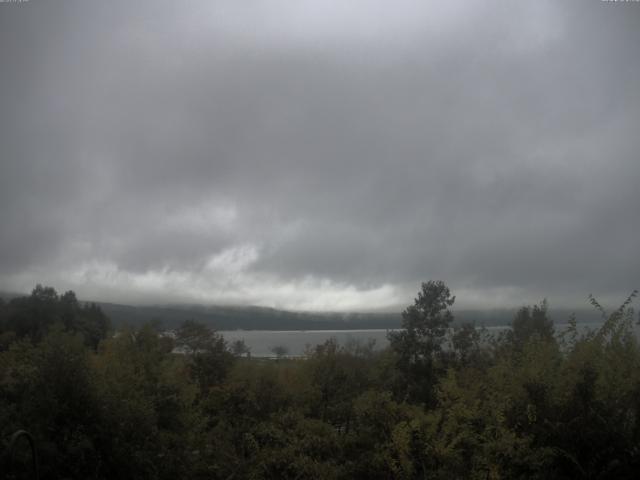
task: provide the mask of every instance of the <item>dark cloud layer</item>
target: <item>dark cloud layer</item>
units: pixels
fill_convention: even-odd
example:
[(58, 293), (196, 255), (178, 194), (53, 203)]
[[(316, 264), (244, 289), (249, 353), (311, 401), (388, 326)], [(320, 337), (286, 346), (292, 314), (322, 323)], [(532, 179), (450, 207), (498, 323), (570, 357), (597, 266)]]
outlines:
[(78, 291), (83, 296), (124, 301), (196, 301), (254, 303), (292, 308), (357, 309), (389, 307), (408, 302), (422, 279), (441, 278), (449, 283), (467, 305), (517, 304), (547, 296), (556, 304), (573, 305), (591, 291), (615, 300), (639, 285), (640, 259), (636, 248), (640, 229), (639, 89), (640, 4), (601, 2), (501, 2), (335, 1), (105, 2), (35, 1), (0, 5), (0, 223), (0, 288), (25, 290), (38, 280)]

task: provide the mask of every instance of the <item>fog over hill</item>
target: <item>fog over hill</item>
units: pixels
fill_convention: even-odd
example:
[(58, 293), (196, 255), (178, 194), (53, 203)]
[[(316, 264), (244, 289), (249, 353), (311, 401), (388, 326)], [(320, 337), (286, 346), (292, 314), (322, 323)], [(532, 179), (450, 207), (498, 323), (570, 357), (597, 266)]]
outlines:
[[(204, 323), (218, 330), (281, 330), (388, 329), (399, 328), (401, 324), (401, 312), (370, 313), (346, 312), (307, 312), (282, 310), (260, 307), (238, 307), (186, 305), (158, 306), (133, 306), (105, 303), (99, 303), (103, 310), (112, 320), (116, 326), (129, 325), (134, 326), (149, 322), (155, 322), (163, 328), (176, 328), (183, 320), (192, 319)], [(515, 315), (515, 309), (473, 310), (454, 310), (454, 325), (466, 322), (474, 323), (478, 326), (496, 326), (509, 324)], [(566, 323), (572, 313), (576, 314), (577, 321), (587, 323), (600, 321), (601, 317), (597, 311), (586, 309), (575, 311), (560, 309), (550, 309), (550, 317), (557, 323)]]
[[(182, 304), (130, 305), (80, 299), (81, 303), (97, 303), (109, 317), (117, 329), (126, 325), (137, 327), (146, 323), (153, 323), (159, 328), (173, 329), (180, 325), (184, 320), (191, 319), (205, 324), (217, 330), (310, 330), (389, 329), (400, 328), (402, 319), (400, 308), (395, 311), (371, 312), (341, 312), (335, 311), (317, 312), (286, 310), (255, 306), (237, 306)], [(513, 308), (485, 309), (458, 309), (453, 306), (454, 324), (472, 323), (478, 326), (498, 326), (507, 325), (512, 321), (517, 309)], [(578, 323), (596, 323), (602, 320), (600, 313), (592, 308), (568, 309), (550, 307), (549, 314), (556, 324), (566, 323), (574, 313)], [(6, 300), (27, 295), (18, 293), (0, 292), (0, 297)]]

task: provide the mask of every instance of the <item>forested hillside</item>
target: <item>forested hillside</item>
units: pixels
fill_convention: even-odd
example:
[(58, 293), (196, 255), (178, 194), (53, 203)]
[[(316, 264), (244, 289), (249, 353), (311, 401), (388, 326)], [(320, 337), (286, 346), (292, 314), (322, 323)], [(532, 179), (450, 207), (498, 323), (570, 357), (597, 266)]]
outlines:
[[(253, 306), (189, 305), (185, 304), (163, 305), (128, 305), (113, 303), (85, 301), (79, 299), (80, 303), (95, 304), (108, 316), (114, 329), (125, 327), (137, 328), (149, 323), (164, 329), (175, 329), (186, 320), (194, 320), (217, 330), (339, 330), (362, 329), (395, 329), (401, 327), (402, 317), (399, 311), (387, 312), (322, 312), (292, 311)], [(479, 326), (508, 326), (516, 313), (516, 309), (506, 308), (485, 310), (475, 309), (457, 309), (453, 324), (473, 323)], [(596, 323), (602, 320), (599, 312), (592, 309), (576, 309), (556, 308), (549, 311), (555, 320), (565, 324), (575, 312), (578, 323)], [(0, 299), (7, 301), (25, 296), (20, 294), (0, 292)]]
[[(604, 317), (601, 329), (580, 334), (574, 321), (568, 331), (558, 336), (545, 303), (519, 309), (512, 320), (512, 329), (495, 338), (469, 324), (452, 328), (454, 297), (443, 282), (423, 283), (415, 302), (402, 312), (402, 329), (389, 334), (390, 347), (380, 353), (363, 344), (338, 345), (334, 340), (312, 348), (305, 359), (264, 360), (248, 358), (205, 325), (194, 321), (183, 322), (173, 339), (162, 335), (150, 325), (115, 332), (99, 306), (80, 304), (71, 291), (60, 295), (52, 288), (38, 286), (30, 296), (0, 302), (0, 431), (4, 449), (13, 433), (24, 428), (33, 436), (38, 450), (41, 479), (181, 478), (218, 479), (512, 479), (635, 478), (640, 468), (640, 347), (633, 328), (638, 320), (631, 307), (635, 292), (615, 311), (606, 313), (593, 296), (592, 307)], [(13, 463), (5, 455), (2, 467), (7, 478), (28, 478), (30, 467), (26, 444), (17, 443)]]
[(326, 329), (398, 328), (402, 320), (399, 313), (324, 313), (288, 311), (262, 307), (181, 305), (167, 306), (131, 306), (105, 303), (100, 305), (116, 327), (127, 326), (141, 326), (149, 322), (157, 323), (167, 329), (175, 328), (188, 319), (200, 322), (218, 330), (303, 330)]

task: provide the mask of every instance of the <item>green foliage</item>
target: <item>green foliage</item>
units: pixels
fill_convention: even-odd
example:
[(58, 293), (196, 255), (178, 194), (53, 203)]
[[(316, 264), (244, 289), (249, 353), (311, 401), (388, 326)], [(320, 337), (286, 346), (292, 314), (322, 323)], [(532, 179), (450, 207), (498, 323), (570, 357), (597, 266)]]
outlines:
[(485, 333), (468, 324), (451, 329), (453, 297), (442, 282), (424, 283), (413, 306), (404, 311), (404, 331), (390, 335), (391, 346), (382, 352), (355, 342), (342, 346), (333, 339), (309, 349), (305, 359), (283, 358), (277, 361), (243, 357), (242, 344), (230, 351), (222, 337), (199, 323), (187, 321), (171, 336), (160, 333), (152, 325), (122, 330), (106, 339), (98, 311), (78, 303), (71, 291), (59, 297), (53, 288), (37, 287), (31, 296), (0, 304), (0, 433), (4, 444), (13, 432), (24, 428), (33, 434), (40, 452), (42, 479), (178, 478), (213, 479), (595, 479), (632, 479), (640, 469), (640, 352), (632, 303), (635, 293), (609, 315), (592, 296), (590, 301), (603, 315), (602, 327), (582, 334), (575, 319), (558, 341), (545, 304), (520, 309), (510, 332), (489, 342)]
[(277, 359), (281, 359), (285, 357), (288, 353), (288, 348), (285, 346), (280, 345), (276, 345), (271, 347), (270, 350), (276, 357)]
[(38, 346), (25, 341), (17, 342), (0, 355), (0, 416), (3, 438), (19, 429), (29, 430), (37, 440), (43, 477), (80, 478), (92, 471), (98, 459), (95, 449), (96, 433), (96, 420), (100, 414), (95, 387), (89, 361), (90, 352), (86, 350), (81, 335), (72, 335), (55, 328), (46, 334)]
[(12, 339), (27, 338), (34, 342), (39, 342), (54, 325), (61, 325), (65, 331), (81, 334), (86, 345), (96, 349), (100, 341), (106, 338), (110, 330), (110, 324), (109, 320), (99, 307), (94, 304), (81, 305), (71, 290), (59, 296), (54, 288), (37, 285), (29, 296), (12, 299), (7, 305), (1, 305), (0, 326), (3, 332), (0, 338), (0, 349), (6, 348)]
[(223, 381), (234, 363), (234, 356), (228, 349), (224, 338), (203, 324), (187, 319), (176, 331), (175, 346), (185, 354), (188, 360), (189, 372), (191, 376), (197, 383), (204, 395), (207, 390)]
[(534, 305), (533, 307), (525, 306), (519, 309), (512, 323), (510, 339), (516, 349), (521, 349), (529, 341), (535, 338), (545, 341), (554, 341), (554, 329), (552, 320), (548, 316), (548, 306), (546, 300), (543, 300), (540, 305)]
[(485, 329), (478, 329), (474, 324), (466, 323), (454, 328), (451, 338), (451, 346), (453, 355), (460, 366), (467, 367), (472, 366), (481, 367), (489, 362), (489, 356), (484, 346), (489, 343), (488, 335)]
[(239, 339), (233, 342), (231, 346), (231, 351), (236, 357), (245, 356), (250, 357), (251, 353), (251, 349), (247, 346), (244, 340)]
[(313, 413), (322, 420), (333, 425), (340, 431), (348, 432), (353, 418), (353, 412), (352, 403), (354, 398), (372, 384), (371, 371), (372, 364), (371, 359), (372, 353), (371, 346), (367, 347), (354, 343), (343, 346), (338, 345), (336, 339), (329, 339), (324, 344), (318, 345), (309, 352), (308, 358), (304, 365), (304, 373), (310, 380), (316, 395), (310, 406)]
[(109, 460), (105, 466), (105, 474), (111, 478), (135, 477), (142, 478), (174, 478), (183, 474), (189, 463), (191, 449), (195, 448), (193, 436), (199, 421), (199, 414), (192, 407), (196, 397), (197, 390), (184, 373), (187, 368), (182, 358), (172, 355), (172, 343), (157, 334), (150, 325), (137, 331), (125, 330), (121, 334), (105, 343), (99, 355), (94, 358), (95, 377), (105, 418), (102, 450)]
[(402, 314), (402, 330), (388, 333), (391, 348), (397, 356), (397, 368), (403, 374), (400, 378), (401, 382), (397, 387), (398, 393), (409, 399), (431, 405), (435, 402), (434, 389), (439, 374), (443, 366), (443, 360), (447, 357), (443, 353), (443, 345), (447, 331), (453, 319), (453, 315), (449, 309), (455, 301), (455, 297), (451, 295), (449, 288), (441, 281), (430, 281), (423, 284), (413, 305), (409, 306)]

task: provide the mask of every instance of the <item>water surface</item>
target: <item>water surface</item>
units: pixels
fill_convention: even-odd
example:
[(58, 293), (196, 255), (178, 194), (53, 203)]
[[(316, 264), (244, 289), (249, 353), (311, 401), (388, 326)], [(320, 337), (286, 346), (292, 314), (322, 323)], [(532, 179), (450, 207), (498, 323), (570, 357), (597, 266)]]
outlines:
[[(340, 345), (355, 341), (365, 344), (371, 341), (375, 342), (374, 349), (382, 349), (388, 346), (387, 329), (363, 329), (361, 330), (290, 330), (282, 331), (260, 330), (245, 330), (219, 331), (229, 343), (242, 339), (250, 349), (252, 356), (261, 357), (276, 357), (271, 348), (278, 346), (285, 347), (288, 356), (303, 356), (307, 349), (323, 343), (330, 338), (335, 338)], [(579, 331), (583, 332), (589, 329), (593, 330), (601, 326), (601, 322), (578, 323)], [(494, 335), (509, 328), (508, 326), (493, 326), (485, 328), (489, 333)], [(555, 324), (556, 333), (560, 333), (568, 328), (568, 324)]]

